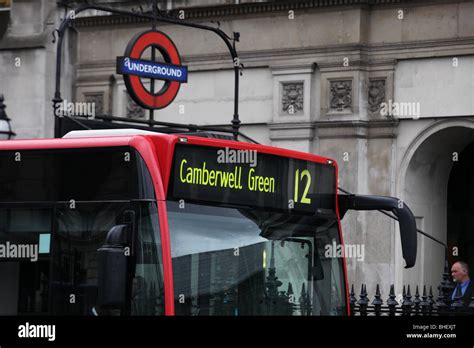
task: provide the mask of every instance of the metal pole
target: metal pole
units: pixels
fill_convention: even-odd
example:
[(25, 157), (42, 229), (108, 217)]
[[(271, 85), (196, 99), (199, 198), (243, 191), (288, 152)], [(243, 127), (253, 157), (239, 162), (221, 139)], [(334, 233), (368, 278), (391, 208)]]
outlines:
[[(239, 81), (240, 71), (241, 65), (237, 56), (234, 60), (234, 75), (235, 75), (234, 79), (235, 83), (234, 92), (234, 100), (237, 101), (234, 105), (234, 113), (232, 121), (232, 127), (234, 131), (234, 140), (238, 140), (240, 124), (238, 105), (239, 95)], [(234, 52), (236, 52), (235, 45), (236, 41), (238, 41), (240, 37), (240, 33), (234, 33), (234, 37), (233, 46)]]
[[(156, 30), (156, 26), (157, 8), (157, 0), (153, 0), (152, 11), (153, 14), (152, 27), (153, 30)], [(155, 92), (155, 80), (152, 78), (150, 78), (150, 90), (153, 95)], [(149, 115), (150, 127), (152, 127), (152, 123), (151, 123), (154, 119), (154, 109), (150, 109), (149, 111)], [(152, 44), (151, 49), (151, 59), (154, 63), (155, 59), (155, 48)]]

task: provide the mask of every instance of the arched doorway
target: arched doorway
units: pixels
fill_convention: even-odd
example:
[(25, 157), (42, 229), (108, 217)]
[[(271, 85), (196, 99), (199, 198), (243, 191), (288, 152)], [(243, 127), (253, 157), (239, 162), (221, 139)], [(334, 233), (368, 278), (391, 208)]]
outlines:
[(457, 251), (458, 255), (453, 255), (452, 251), (448, 255), (450, 264), (458, 260), (466, 261), (469, 264), (472, 277), (474, 266), (474, 143), (470, 143), (459, 155), (458, 162), (454, 162), (449, 179), (448, 187), (447, 228), (447, 241), (450, 250)]
[[(461, 163), (453, 161), (457, 152), (460, 160), (462, 151), (470, 144), (474, 142), (474, 121), (467, 119), (454, 118), (441, 120), (430, 124), (420, 131), (405, 149), (399, 168), (397, 180), (397, 195), (410, 206), (417, 220), (418, 227), (434, 237), (444, 242), (448, 241), (448, 185), (453, 167)], [(402, 284), (421, 285), (432, 285), (434, 291), (441, 280), (444, 263), (444, 247), (419, 234), (418, 239), (418, 254), (416, 267), (404, 271), (400, 249), (395, 247), (395, 286), (400, 288)], [(399, 239), (395, 241), (395, 246), (399, 244)], [(454, 191), (449, 195), (454, 197)], [(474, 255), (474, 251), (469, 254)], [(461, 156), (469, 156), (465, 154)]]

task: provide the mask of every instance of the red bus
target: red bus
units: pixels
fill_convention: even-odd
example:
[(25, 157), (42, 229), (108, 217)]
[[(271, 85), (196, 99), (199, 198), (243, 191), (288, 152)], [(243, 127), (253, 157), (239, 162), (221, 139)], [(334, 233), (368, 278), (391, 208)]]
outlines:
[(9, 140), (0, 143), (0, 315), (9, 315), (345, 315), (349, 314), (347, 277), (344, 254), (339, 257), (326, 257), (325, 245), (343, 245), (340, 220), (348, 209), (393, 211), (399, 220), (403, 254), (408, 268), (416, 261), (416, 228), (413, 216), (408, 207), (395, 198), (338, 194), (337, 163), (329, 158), (267, 146), (187, 135), (163, 134), (131, 130), (72, 131), (61, 139)]

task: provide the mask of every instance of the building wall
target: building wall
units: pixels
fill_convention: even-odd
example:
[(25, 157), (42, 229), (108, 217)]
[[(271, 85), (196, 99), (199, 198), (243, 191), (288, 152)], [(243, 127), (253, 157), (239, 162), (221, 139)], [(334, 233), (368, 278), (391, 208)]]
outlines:
[[(162, 8), (184, 10), (187, 20), (206, 24), (218, 20), (226, 34), (237, 30), (241, 35), (237, 48), (244, 67), (240, 88), (240, 116), (243, 132), (262, 143), (324, 155), (336, 159), (339, 165), (340, 186), (354, 193), (398, 196), (414, 210), (420, 228), (442, 240), (446, 240), (446, 187), (452, 162), (448, 161), (450, 151), (460, 151), (471, 139), (474, 87), (474, 1), (382, 1), (370, 6), (351, 0), (339, 5), (321, 1), (303, 8), (291, 1), (276, 3), (241, 1), (241, 5), (232, 5), (233, 1), (209, 1), (205, 3), (194, 1), (162, 2)], [(148, 23), (130, 21), (92, 12), (82, 15), (68, 36), (64, 88), (68, 99), (95, 101), (104, 113), (127, 117), (146, 118), (146, 113), (131, 102), (125, 91), (122, 76), (115, 74), (115, 57), (123, 55), (126, 45), (134, 34), (149, 28)], [(183, 85), (175, 101), (168, 108), (155, 112), (155, 118), (164, 121), (216, 125), (229, 124), (233, 113), (233, 65), (223, 42), (213, 34), (182, 27), (159, 24), (158, 28), (172, 38), (190, 72), (188, 83)], [(396, 283), (396, 291), (401, 292), (402, 282), (438, 284), (442, 265), (442, 250), (424, 237), (419, 240), (419, 262), (415, 269), (404, 271), (398, 232), (395, 223), (377, 212), (349, 212), (343, 221), (345, 243), (365, 245), (365, 262), (347, 259), (349, 279), (358, 289), (363, 282), (372, 293), (377, 282), (381, 284), (382, 295), (386, 297), (390, 283)], [(9, 113), (19, 137), (38, 137), (51, 135), (53, 118), (48, 108), (52, 95), (52, 71), (54, 46), (45, 38), (39, 48), (1, 46), (0, 54), (3, 64), (23, 49), (35, 58), (35, 67), (19, 76), (6, 69), (6, 81), (14, 87), (5, 93)], [(381, 115), (379, 104), (388, 101), (420, 103), (420, 115), (386, 117)], [(34, 27), (33, 31), (50, 37), (52, 25), (63, 13), (64, 9), (50, 12), (43, 10), (54, 5), (52, 1), (41, 1), (46, 28)], [(23, 105), (23, 98), (14, 94), (26, 85), (35, 86), (24, 99), (31, 103)], [(120, 8), (131, 7), (130, 2), (124, 1)], [(288, 105), (294, 105), (294, 113), (288, 113)]]
[[(59, 21), (62, 14), (57, 8), (55, 0), (16, 0), (11, 2), (11, 10), (1, 19), (5, 27), (5, 31), (0, 35), (0, 93), (4, 94), (7, 114), (12, 120), (12, 125), (19, 138), (29, 138), (52, 137), (54, 133), (54, 119), (52, 115), (52, 103), (54, 87), (54, 78), (56, 49), (53, 43), (52, 30), (59, 26)], [(66, 96), (71, 96), (73, 71), (69, 58), (72, 57), (73, 48), (68, 44), (70, 39), (66, 39), (64, 59), (64, 72), (62, 78), (63, 89)]]

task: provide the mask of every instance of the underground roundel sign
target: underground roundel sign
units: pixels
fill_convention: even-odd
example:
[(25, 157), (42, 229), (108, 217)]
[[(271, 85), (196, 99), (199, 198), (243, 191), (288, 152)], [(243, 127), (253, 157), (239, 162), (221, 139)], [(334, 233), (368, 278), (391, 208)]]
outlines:
[[(122, 74), (128, 91), (133, 100), (139, 105), (147, 109), (162, 109), (169, 105), (175, 98), (179, 90), (181, 83), (187, 83), (187, 67), (181, 65), (181, 60), (176, 47), (171, 39), (163, 33), (155, 30), (150, 30), (136, 35), (129, 43), (125, 51), (125, 55), (117, 58), (117, 73)], [(164, 59), (165, 63), (141, 59), (144, 53), (147, 48), (155, 48), (160, 52)], [(147, 79), (165, 81), (164, 85), (159, 91), (155, 92), (146, 88), (142, 82)]]

